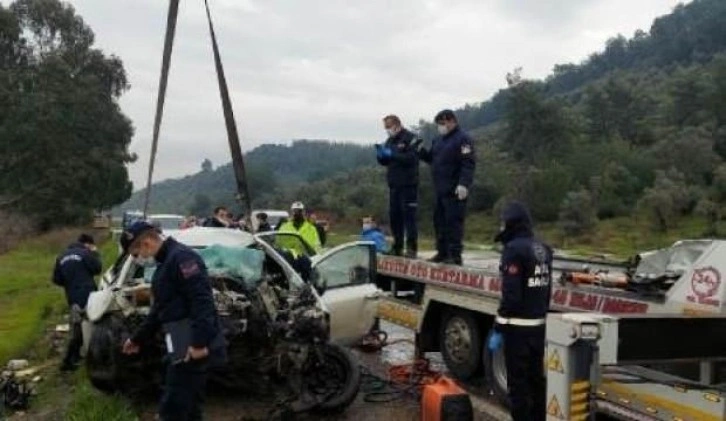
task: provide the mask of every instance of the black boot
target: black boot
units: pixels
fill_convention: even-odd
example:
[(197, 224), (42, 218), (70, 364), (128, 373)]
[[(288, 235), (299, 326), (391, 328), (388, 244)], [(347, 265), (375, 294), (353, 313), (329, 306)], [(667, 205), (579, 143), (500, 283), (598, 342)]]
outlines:
[(417, 257), (417, 250), (415, 249), (410, 249), (410, 248), (406, 250), (405, 257), (412, 259), (416, 259)]
[(438, 253), (429, 259), (426, 260), (429, 262), (436, 263), (440, 263), (444, 262), (447, 258), (446, 256), (439, 253)]
[(463, 263), (461, 256), (453, 256), (455, 257), (450, 257), (446, 258), (443, 262), (444, 264), (455, 265), (461, 266)]

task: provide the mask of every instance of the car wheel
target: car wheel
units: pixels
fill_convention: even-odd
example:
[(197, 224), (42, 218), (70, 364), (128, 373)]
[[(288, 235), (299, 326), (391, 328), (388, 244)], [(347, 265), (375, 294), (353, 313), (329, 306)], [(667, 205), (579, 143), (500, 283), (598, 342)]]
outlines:
[(355, 399), (360, 389), (361, 375), (359, 362), (348, 350), (336, 344), (329, 343), (323, 346), (322, 351), (323, 360), (313, 366), (305, 376), (305, 388), (314, 395), (329, 394), (327, 398), (313, 410), (319, 413), (339, 413), (345, 410)]
[(475, 318), (470, 312), (463, 310), (455, 310), (446, 313), (441, 324), (439, 340), (441, 345), (441, 353), (448, 369), (457, 379), (468, 380), (478, 374), (481, 366), (482, 340), (481, 329)]
[(119, 326), (121, 322), (118, 318), (112, 315), (107, 315), (98, 322), (94, 324), (86, 357), (86, 366), (89, 379), (93, 386), (102, 391), (108, 393), (113, 393), (119, 391), (121, 382), (120, 359), (120, 347), (121, 339)]
[[(488, 347), (485, 347), (483, 358), (487, 382), (497, 400), (507, 407), (509, 406), (507, 383), (507, 373), (505, 361), (504, 342), (495, 351), (491, 351)], [(485, 343), (489, 343), (490, 336), (494, 333), (494, 329), (491, 329)]]

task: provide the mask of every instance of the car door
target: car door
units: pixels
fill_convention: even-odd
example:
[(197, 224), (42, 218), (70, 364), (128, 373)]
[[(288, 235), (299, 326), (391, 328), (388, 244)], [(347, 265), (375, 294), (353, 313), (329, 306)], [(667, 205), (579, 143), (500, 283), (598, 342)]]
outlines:
[(320, 256), (315, 257), (312, 265), (314, 278), (317, 285), (323, 285), (325, 289), (321, 298), (330, 312), (331, 318), (331, 338), (338, 343), (349, 344), (356, 342), (371, 329), (374, 323), (377, 311), (378, 301), (383, 294), (375, 284), (377, 263), (374, 243), (369, 242), (358, 242), (341, 245)]

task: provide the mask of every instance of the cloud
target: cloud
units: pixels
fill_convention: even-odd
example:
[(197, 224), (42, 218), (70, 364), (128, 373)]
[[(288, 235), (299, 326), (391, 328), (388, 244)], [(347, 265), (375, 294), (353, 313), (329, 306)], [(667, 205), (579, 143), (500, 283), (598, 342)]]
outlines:
[[(324, 0), (210, 0), (237, 121), (245, 151), (265, 142), (284, 142), (298, 138), (323, 138), (371, 143), (382, 141), (381, 116), (396, 112), (409, 124), (432, 117), (439, 109), (483, 101), (505, 85), (504, 74), (518, 66), (524, 66), (524, 77), (544, 78), (556, 63), (579, 61), (602, 47), (607, 38), (620, 32), (630, 36), (636, 28), (648, 29), (654, 17), (670, 12), (677, 0), (539, 0), (374, 0), (362, 1)], [(201, 161), (208, 156), (216, 165), (230, 160), (202, 1), (181, 3), (155, 180), (197, 172)], [(132, 87), (121, 100), (122, 109), (134, 122), (137, 131), (131, 148), (141, 157), (129, 170), (137, 189), (143, 186), (146, 174), (168, 2), (159, 0), (127, 0), (121, 1), (71, 0), (77, 11), (95, 31), (98, 46), (123, 58)]]

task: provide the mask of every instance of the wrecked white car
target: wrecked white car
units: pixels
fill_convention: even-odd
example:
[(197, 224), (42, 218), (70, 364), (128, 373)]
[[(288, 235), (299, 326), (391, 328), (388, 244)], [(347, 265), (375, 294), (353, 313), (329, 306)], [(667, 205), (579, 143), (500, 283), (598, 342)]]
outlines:
[[(215, 300), (228, 346), (228, 365), (210, 372), (210, 382), (234, 388), (250, 388), (260, 391), (268, 387), (294, 411), (318, 410), (337, 411), (345, 409), (354, 399), (359, 389), (360, 375), (358, 362), (343, 345), (354, 342), (367, 333), (373, 325), (380, 291), (375, 287), (376, 261), (373, 244), (364, 242), (346, 244), (317, 256), (297, 234), (267, 233), (254, 236), (244, 232), (219, 228), (192, 228), (175, 233), (175, 239), (196, 249), (207, 263), (213, 287)], [(84, 333), (88, 374), (92, 383), (101, 390), (126, 392), (134, 388), (161, 383), (161, 363), (164, 352), (160, 335), (155, 346), (145, 346), (139, 356), (121, 355), (121, 344), (142, 322), (151, 305), (150, 271), (135, 264), (130, 256), (121, 256), (113, 267), (104, 275), (99, 290), (89, 297)]]

